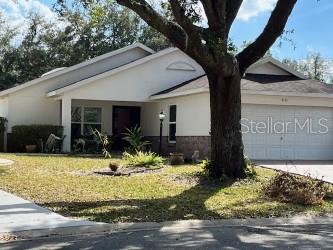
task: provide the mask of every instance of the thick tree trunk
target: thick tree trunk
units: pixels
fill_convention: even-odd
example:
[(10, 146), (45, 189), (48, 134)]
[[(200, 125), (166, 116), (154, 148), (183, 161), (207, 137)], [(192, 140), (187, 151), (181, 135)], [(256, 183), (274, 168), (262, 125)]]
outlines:
[(221, 74), (207, 73), (210, 89), (211, 131), (211, 163), (209, 171), (211, 176), (215, 178), (219, 178), (224, 176), (232, 178), (245, 178), (245, 164), (244, 160), (241, 127), (240, 123), (241, 117), (241, 101), (240, 84), (241, 78), (239, 74), (226, 78)]

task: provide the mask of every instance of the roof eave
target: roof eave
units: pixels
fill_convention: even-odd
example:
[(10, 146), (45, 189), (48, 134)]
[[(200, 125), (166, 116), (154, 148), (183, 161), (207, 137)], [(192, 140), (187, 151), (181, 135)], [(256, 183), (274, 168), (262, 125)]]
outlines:
[(174, 93), (170, 93), (157, 95), (150, 96), (150, 100), (158, 100), (170, 98), (182, 96), (197, 94), (202, 93), (209, 92), (209, 89), (204, 87), (202, 88), (200, 88), (183, 91)]
[[(285, 92), (264, 91), (263, 91), (241, 90), (241, 93), (245, 95), (254, 95), (275, 96), (280, 96), (301, 97), (305, 97), (324, 98), (333, 98), (333, 94), (319, 93), (305, 93)], [(210, 89), (204, 88), (198, 88), (198, 89), (183, 91), (174, 93), (170, 93), (158, 95), (154, 95), (150, 97), (150, 100), (154, 101), (159, 100), (178, 97), (202, 93), (208, 93)]]

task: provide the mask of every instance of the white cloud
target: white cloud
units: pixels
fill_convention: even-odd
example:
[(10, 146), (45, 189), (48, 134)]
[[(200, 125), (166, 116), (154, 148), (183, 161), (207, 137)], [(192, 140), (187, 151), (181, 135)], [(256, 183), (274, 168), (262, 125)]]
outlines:
[(37, 0), (0, 0), (0, 11), (7, 21), (11, 26), (23, 29), (26, 25), (27, 18), (30, 13), (37, 13), (44, 17), (48, 21), (56, 20), (57, 18), (56, 14), (46, 5), (42, 3)]
[(255, 17), (262, 13), (273, 10), (276, 4), (277, 0), (244, 0), (244, 1), (241, 7), (237, 16), (237, 19), (245, 21), (247, 21), (254, 17)]
[[(237, 19), (245, 21), (249, 21), (250, 19), (259, 15), (262, 13), (270, 11), (275, 7), (277, 0), (244, 0), (237, 16)], [(158, 5), (165, 0), (146, 0), (150, 3), (154, 5)], [(199, 3), (202, 10), (202, 15), (204, 20), (208, 19), (207, 18), (203, 10), (201, 3)]]

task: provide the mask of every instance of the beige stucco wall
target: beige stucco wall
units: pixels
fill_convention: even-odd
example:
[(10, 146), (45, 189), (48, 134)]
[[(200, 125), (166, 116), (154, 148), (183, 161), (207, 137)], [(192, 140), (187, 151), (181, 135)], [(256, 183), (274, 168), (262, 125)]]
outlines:
[[(164, 125), (163, 135), (168, 136), (168, 119), (169, 105), (173, 104), (177, 104), (177, 129), (176, 136), (208, 136), (210, 129), (210, 114), (209, 93), (202, 93), (185, 96), (165, 99), (158, 102), (144, 104), (146, 112), (143, 115), (143, 120), (146, 121), (151, 120), (151, 122), (143, 122), (143, 130), (146, 136), (159, 136), (159, 122), (157, 118), (152, 119), (151, 117), (157, 117), (159, 112), (164, 111), (167, 115)], [(301, 97), (281, 96), (255, 95), (248, 95), (242, 94), (242, 105), (251, 104), (285, 105), (312, 107), (333, 107), (333, 100), (328, 98)]]
[(1, 98), (0, 101), (0, 116), (3, 117), (8, 117), (8, 99), (6, 96), (5, 98)]
[[(135, 101), (140, 102), (149, 100), (150, 95), (174, 86), (187, 80), (192, 79), (203, 74), (202, 68), (182, 52), (178, 50), (176, 50), (171, 53), (154, 59), (147, 62), (120, 72), (102, 79), (97, 80), (92, 84), (88, 84), (66, 92), (66, 95), (71, 96), (72, 99), (85, 99), (104, 100), (127, 101)], [(182, 70), (168, 69), (169, 65), (176, 62), (184, 62), (193, 66), (194, 70)]]
[[(109, 134), (112, 130), (112, 105), (131, 105), (142, 106), (141, 122), (145, 136), (159, 136), (159, 125), (158, 114), (162, 109), (168, 114), (168, 105), (177, 104), (177, 136), (209, 136), (210, 124), (209, 97), (208, 93), (204, 93), (166, 99), (150, 103), (149, 96), (155, 93), (166, 89), (204, 73), (201, 67), (179, 50), (175, 50), (174, 52), (100, 80), (76, 89), (66, 92), (66, 98), (72, 99), (72, 105), (85, 105), (102, 107), (102, 129)], [(47, 92), (61, 86), (66, 82), (83, 77), (88, 71), (88, 67), (80, 70), (51, 79), (42, 82), (8, 95), (0, 100), (0, 114), (7, 117), (9, 121), (9, 133), (13, 125), (32, 124), (52, 124), (57, 125), (61, 124), (60, 97), (56, 99), (46, 97)], [(259, 104), (316, 106), (333, 107), (333, 101), (328, 98), (252, 95), (242, 94), (242, 103)], [(148, 55), (142, 49), (135, 49), (117, 56), (116, 63), (120, 64)], [(278, 74), (287, 74), (269, 63), (256, 68), (251, 69), (253, 73)], [(95, 64), (89, 70), (101, 71), (108, 67), (114, 66), (109, 59)], [(194, 70), (167, 69), (169, 65), (180, 65), (183, 63), (190, 65)], [(164, 135), (168, 135), (168, 116), (164, 123)], [(114, 102), (104, 102), (110, 99)], [(96, 101), (82, 101), (86, 99)]]
[(290, 75), (290, 73), (282, 69), (277, 67), (271, 63), (269, 62), (264, 64), (252, 67), (249, 68), (246, 72), (246, 73), (259, 74), (263, 74), (280, 75)]
[(164, 122), (164, 126), (163, 135), (168, 136), (169, 105), (177, 105), (177, 118), (176, 116), (177, 124), (177, 136), (204, 136), (209, 134), (210, 128), (209, 96), (207, 92), (202, 94), (198, 94), (181, 97), (166, 99), (159, 102), (149, 103), (144, 104), (145, 111), (146, 111), (143, 115), (143, 120), (146, 121), (150, 120), (150, 122), (143, 122), (143, 131), (145, 135), (150, 136), (159, 136), (159, 124), (158, 115), (162, 110), (167, 114), (166, 118)]
[(20, 91), (16, 92), (12, 94), (7, 97), (8, 101), (8, 131), (11, 132), (12, 126), (17, 125), (47, 124), (60, 125), (60, 101), (48, 98), (42, 93), (40, 88), (36, 86)]
[(263, 104), (284, 105), (309, 106), (318, 107), (333, 107), (333, 99), (331, 98), (315, 97), (307, 97), (309, 96), (299, 97), (289, 96), (288, 93), (284, 96), (272, 95), (251, 95), (243, 94), (242, 97), (242, 102), (244, 103), (255, 104)]
[(0, 100), (0, 112), (3, 111), (9, 121), (7, 125), (10, 133), (12, 126), (17, 125), (44, 124), (60, 125), (61, 118), (60, 117), (60, 100), (46, 97), (46, 93), (50, 91), (63, 86), (72, 81), (77, 81), (91, 75), (104, 71), (108, 68), (116, 67), (123, 64), (146, 56), (149, 53), (141, 49), (136, 48), (131, 50), (101, 61), (94, 63), (93, 67), (85, 67), (73, 71), (55, 78), (47, 79), (41, 82), (12, 93)]

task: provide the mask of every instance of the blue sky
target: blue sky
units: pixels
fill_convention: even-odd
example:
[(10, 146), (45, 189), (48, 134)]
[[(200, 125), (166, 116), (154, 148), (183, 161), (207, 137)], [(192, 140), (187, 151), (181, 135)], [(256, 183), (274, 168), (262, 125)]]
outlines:
[[(289, 19), (286, 30), (294, 30), (294, 34), (287, 35), (295, 44), (296, 48), (289, 42), (283, 42), (281, 49), (277, 44), (272, 47), (272, 52), (275, 57), (282, 59), (285, 57), (300, 59), (305, 58), (308, 53), (315, 52), (320, 52), (325, 58), (333, 58), (333, 0), (299, 0), (292, 14)], [(232, 29), (231, 35), (236, 44), (240, 44), (244, 41), (253, 41), (260, 32), (261, 32), (269, 17), (270, 11), (261, 12), (258, 16), (253, 17), (248, 20), (244, 20), (238, 19)], [(264, 2), (268, 0), (260, 0)]]
[[(287, 58), (301, 59), (305, 58), (308, 53), (315, 52), (320, 52), (324, 57), (333, 59), (333, 34), (332, 30), (333, 22), (333, 0), (298, 0), (296, 7), (289, 20), (286, 30), (294, 30), (294, 33), (286, 36), (293, 41), (292, 43), (284, 41), (281, 47), (274, 45), (271, 50), (274, 56), (280, 59)], [(237, 19), (232, 28), (231, 37), (238, 46), (244, 41), (253, 41), (262, 30), (268, 19), (270, 13), (277, 0), (245, 0)], [(32, 10), (38, 10), (48, 18), (53, 19), (55, 16), (50, 9), (55, 0), (18, 0), (14, 1), (8, 0), (0, 0), (0, 11), (4, 13), (14, 24), (18, 24), (24, 21), (24, 14)]]

